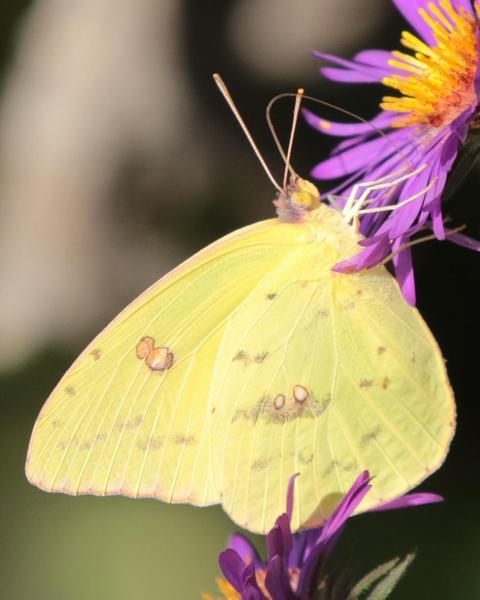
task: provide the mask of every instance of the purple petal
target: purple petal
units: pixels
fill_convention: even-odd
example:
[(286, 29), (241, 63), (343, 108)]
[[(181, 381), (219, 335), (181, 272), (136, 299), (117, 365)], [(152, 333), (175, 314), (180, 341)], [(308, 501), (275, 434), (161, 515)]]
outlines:
[(371, 488), (370, 483), (371, 479), (368, 471), (363, 471), (353, 484), (342, 500), (337, 508), (328, 519), (323, 528), (321, 535), (322, 539), (329, 537), (338, 530), (351, 515)]
[(451, 242), (466, 248), (476, 251), (480, 251), (480, 241), (474, 239), (466, 235), (456, 232), (450, 232), (447, 228), (446, 233), (446, 239)]
[(242, 595), (242, 600), (266, 600), (265, 596), (258, 585), (255, 574), (255, 569), (253, 563), (252, 563), (245, 568), (242, 575), (243, 579), (241, 595)]
[(267, 573), (265, 580), (265, 585), (272, 598), (276, 600), (294, 600), (295, 597), (291, 589), (289, 579), (289, 574), (284, 562), (279, 556), (275, 556), (269, 561)]
[(234, 550), (240, 557), (244, 564), (254, 563), (257, 568), (264, 564), (261, 560), (255, 548), (247, 538), (238, 533), (235, 533), (230, 536), (228, 546), (229, 548)]
[(358, 62), (370, 65), (387, 71), (391, 71), (392, 69), (389, 62), (393, 57), (391, 52), (382, 50), (369, 49), (371, 50), (365, 50), (358, 53), (354, 56), (354, 60)]
[[(479, 97), (480, 95), (480, 52), (478, 53), (477, 62), (477, 66), (475, 82), (475, 89), (477, 97)], [(477, 31), (477, 48), (480, 48), (480, 27)]]
[(245, 569), (245, 564), (235, 550), (228, 548), (220, 553), (219, 558), (218, 558), (220, 567), (225, 577), (236, 590), (241, 593), (243, 588), (243, 578), (242, 574)]
[(427, 504), (439, 503), (444, 501), (443, 497), (439, 495), (431, 493), (411, 493), (413, 494), (408, 494), (384, 504), (368, 512), (378, 512), (405, 508)]
[[(430, 27), (423, 18), (419, 15), (419, 9), (423, 7), (435, 21), (439, 20), (429, 11), (428, 6), (433, 0), (392, 0), (407, 21), (411, 24), (429, 45), (436, 45), (435, 38)], [(452, 0), (452, 4), (458, 13), (460, 7), (464, 8), (469, 14), (474, 14), (472, 7), (472, 2), (469, 0)], [(438, 0), (432, 3), (440, 8)], [(446, 13), (442, 11), (447, 19), (451, 22), (451, 20)]]
[(383, 236), (369, 244), (366, 248), (359, 253), (338, 263), (333, 267), (333, 271), (346, 274), (359, 271), (365, 268), (373, 267), (383, 260), (389, 254), (389, 242), (387, 236)]
[(284, 513), (277, 518), (275, 525), (269, 532), (267, 536), (267, 546), (269, 559), (277, 555), (286, 561), (292, 547), (292, 537), (290, 527), (290, 520), (287, 514)]
[(384, 78), (380, 76), (374, 77), (355, 71), (330, 67), (325, 67), (320, 69), (320, 72), (326, 79), (340, 83), (357, 84), (378, 83)]
[[(398, 208), (390, 214), (389, 219), (391, 224), (389, 234), (390, 239), (395, 239), (404, 234), (413, 224), (422, 208), (426, 195), (432, 193), (432, 187), (428, 192), (403, 206)], [(429, 165), (420, 173), (405, 182), (398, 199), (399, 202), (407, 200), (426, 188), (429, 183), (436, 175), (438, 171), (438, 162), (433, 167)]]
[(393, 132), (358, 145), (358, 146), (349, 149), (340, 154), (333, 156), (321, 162), (313, 169), (312, 174), (316, 179), (333, 179), (351, 174), (367, 165), (375, 165), (389, 157), (392, 153), (402, 149), (411, 142), (408, 132), (404, 129)]
[(430, 213), (433, 209), (434, 204), (441, 201), (441, 197), (447, 178), (448, 174), (446, 170), (435, 168), (437, 180), (434, 186), (430, 192), (426, 196), (422, 210)]
[(445, 234), (444, 221), (442, 211), (442, 207), (440, 197), (438, 197), (438, 200), (431, 211), (432, 227), (433, 232), (438, 240), (445, 240)]
[[(404, 296), (407, 301), (411, 306), (415, 306), (416, 300), (415, 285), (413, 268), (411, 251), (409, 247), (394, 255), (392, 260), (394, 267), (396, 278)], [(403, 236), (395, 240), (392, 245), (393, 252), (397, 251), (404, 244), (406, 240)]]
[(467, 11), (468, 13), (473, 15), (475, 14), (473, 9), (471, 0), (452, 0), (452, 4), (458, 13), (459, 8), (461, 7)]
[(341, 67), (341, 69), (328, 67), (321, 68), (321, 71), (324, 76), (335, 81), (348, 81), (351, 83), (378, 83), (382, 81), (384, 77), (391, 74), (391, 69), (387, 72), (383, 69), (378, 68), (370, 65), (347, 60), (336, 56), (315, 51), (312, 54), (317, 58), (325, 62)]
[(289, 522), (291, 522), (293, 511), (294, 491), (294, 487), (296, 478), (301, 474), (297, 473), (291, 477), (289, 481), (287, 493), (286, 510)]
[(266, 600), (266, 598), (259, 588), (248, 584), (246, 584), (242, 593), (242, 600)]
[(318, 528), (306, 530), (294, 534), (293, 539), (293, 547), (289, 555), (288, 566), (292, 568), (301, 568), (312, 547), (314, 546), (316, 541), (318, 538)]
[(430, 27), (420, 15), (419, 12), (419, 8), (426, 8), (430, 0), (393, 0), (394, 3), (399, 11), (410, 24), (420, 35), (427, 43), (429, 45), (436, 45), (435, 38)]
[(365, 142), (371, 137), (370, 134), (363, 134), (358, 136), (348, 137), (337, 144), (333, 149), (331, 153), (331, 157), (337, 155), (348, 149)]
[(302, 570), (300, 576), (298, 593), (304, 594), (309, 593), (315, 571), (321, 558), (325, 556), (329, 550), (329, 543), (335, 536), (346, 521), (351, 515), (371, 488), (370, 483), (371, 479), (368, 471), (363, 471), (355, 481), (348, 492), (344, 496), (337, 508), (328, 519), (323, 528), (321, 529), (314, 546), (309, 553), (306, 559)]
[(338, 137), (347, 137), (365, 134), (372, 134), (377, 133), (379, 129), (385, 129), (390, 126), (395, 117), (383, 111), (369, 122), (349, 123), (341, 123), (323, 119), (307, 109), (303, 109), (302, 113), (308, 124), (319, 131), (327, 135)]

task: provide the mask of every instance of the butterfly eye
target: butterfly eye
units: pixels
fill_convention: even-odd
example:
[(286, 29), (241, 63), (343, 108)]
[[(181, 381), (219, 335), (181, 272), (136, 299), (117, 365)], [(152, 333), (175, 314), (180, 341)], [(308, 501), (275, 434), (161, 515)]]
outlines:
[(308, 210), (314, 210), (318, 208), (320, 204), (320, 194), (315, 185), (301, 178), (297, 178), (294, 185), (294, 191), (292, 191), (290, 195), (291, 201), (294, 206)]

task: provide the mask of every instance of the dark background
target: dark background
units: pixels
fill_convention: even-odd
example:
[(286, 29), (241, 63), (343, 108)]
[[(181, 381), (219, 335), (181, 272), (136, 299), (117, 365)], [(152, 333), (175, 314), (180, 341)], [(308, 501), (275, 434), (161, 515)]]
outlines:
[[(111, 78), (103, 100), (73, 114), (93, 151), (79, 152), (74, 164), (80, 174), (95, 170), (95, 180), (82, 188), (83, 174), (71, 195), (53, 168), (47, 185), (40, 176), (32, 189), (27, 184), (52, 136), (58, 135), (58, 156), (77, 156), (75, 130), (67, 137), (59, 134), (55, 102), (68, 103), (74, 95), (64, 93), (102, 63), (101, 50), (85, 71), (71, 72), (75, 62), (61, 57), (88, 51), (88, 20), (71, 34), (87, 43), (65, 47), (55, 39), (58, 14), (54, 1), (14, 2), (0, 8), (1, 93), (0, 134), (1, 287), (3, 297), (17, 300), (1, 305), (3, 360), (0, 382), (2, 416), (0, 424), (0, 500), (0, 597), (10, 599), (199, 598), (202, 591), (215, 591), (216, 558), (234, 527), (220, 508), (198, 509), (160, 504), (156, 501), (48, 495), (28, 485), (22, 472), (32, 422), (53, 386), (88, 340), (133, 297), (182, 258), (229, 231), (272, 214), (272, 190), (210, 78), (213, 71), (221, 72), (272, 169), (280, 176), (282, 166), (264, 122), (264, 109), (271, 96), (303, 86), (311, 94), (368, 117), (374, 114), (383, 90), (376, 86), (344, 86), (320, 81), (317, 62), (307, 53), (311, 47), (348, 56), (365, 47), (395, 48), (404, 24), (387, 1), (371, 2), (370, 12), (356, 0), (337, 3), (344, 15), (332, 26), (322, 18), (322, 0), (318, 0), (318, 38), (292, 36), (292, 29), (304, 27), (297, 2), (282, 2), (272, 9), (272, 26), (264, 28), (265, 42), (257, 51), (245, 32), (254, 27), (262, 2), (177, 0), (138, 3), (152, 38), (146, 59), (156, 83), (143, 92), (135, 76), (143, 55), (139, 51), (117, 71), (101, 70), (100, 80)], [(480, 520), (478, 516), (478, 350), (478, 255), (447, 243), (432, 242), (414, 248), (418, 306), (442, 348), (458, 404), (458, 429), (446, 464), (420, 487), (446, 496), (445, 504), (393, 513), (361, 516), (350, 521), (335, 558), (339, 567), (361, 573), (380, 562), (417, 548), (418, 557), (392, 598), (479, 599)], [(467, 223), (469, 232), (479, 237), (478, 175), (473, 172), (447, 207), (455, 224)], [(304, 176), (328, 151), (330, 142), (300, 124), (294, 155), (295, 168)], [(113, 119), (121, 90), (133, 90), (131, 102), (149, 101), (138, 113), (144, 120), (106, 144), (107, 133), (97, 136), (99, 122), (121, 132), (126, 119)], [(130, 10), (135, 3), (118, 3), (101, 15), (97, 41), (107, 40), (117, 28), (118, 12)], [(275, 112), (280, 134), (288, 135), (291, 106), (283, 104)], [(126, 56), (143, 45), (127, 32), (121, 47)], [(58, 65), (48, 81), (59, 86), (45, 92), (43, 81), (50, 60)], [(21, 125), (43, 121), (39, 102), (51, 120), (44, 129)], [(365, 33), (350, 42), (351, 21)], [(96, 1), (83, 8), (95, 24)], [(239, 14), (251, 15), (241, 30)], [(32, 224), (30, 216), (38, 213), (43, 217)], [(163, 71), (166, 61), (171, 61), (171, 72)], [(293, 61), (281, 61), (289, 50)]]

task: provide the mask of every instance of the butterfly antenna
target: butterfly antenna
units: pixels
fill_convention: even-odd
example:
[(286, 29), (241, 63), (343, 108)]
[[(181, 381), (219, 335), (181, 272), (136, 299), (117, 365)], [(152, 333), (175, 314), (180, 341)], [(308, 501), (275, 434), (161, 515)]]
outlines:
[[(323, 106), (337, 111), (358, 121), (366, 124), (389, 144), (398, 154), (403, 160), (407, 169), (413, 169), (413, 166), (405, 154), (398, 146), (395, 142), (390, 139), (385, 133), (370, 121), (357, 114), (332, 103), (330, 103), (308, 95), (302, 94), (302, 98), (314, 102)], [(283, 98), (291, 97), (295, 97), (299, 94), (287, 93), (283, 93), (273, 98), (269, 103), (266, 110), (267, 122), (275, 142), (284, 160), (286, 160), (285, 152), (279, 140), (272, 122), (271, 113), (273, 105)]]
[(276, 189), (281, 193), (283, 192), (282, 187), (277, 183), (260, 152), (242, 117), (231, 96), (223, 80), (219, 74), (216, 72), (213, 76), (214, 80), (245, 134), (250, 144), (265, 172)]
[(288, 142), (288, 146), (287, 155), (285, 159), (285, 171), (283, 175), (283, 189), (287, 190), (288, 174), (290, 173), (295, 176), (298, 177), (298, 176), (293, 169), (291, 161), (292, 157), (293, 141), (295, 138), (295, 134), (297, 130), (298, 116), (300, 113), (300, 105), (302, 102), (302, 97), (305, 91), (300, 87), (295, 95), (295, 105), (293, 108), (293, 115), (292, 128), (290, 132), (290, 139)]
[(299, 94), (291, 94), (289, 93), (274, 97), (268, 104), (266, 110), (266, 117), (267, 123), (274, 141), (281, 156), (285, 164), (286, 169), (288, 169), (292, 175), (296, 175), (296, 174), (291, 165), (287, 159), (287, 154), (285, 151), (277, 133), (271, 115), (271, 109), (273, 105), (279, 97), (290, 97), (295, 96), (295, 99)]
[(300, 109), (301, 101), (304, 94), (304, 89), (300, 88), (295, 96), (295, 103), (293, 113), (293, 117), (291, 130), (287, 154), (285, 158), (285, 166), (283, 182), (283, 189), (286, 190), (287, 186), (289, 172), (295, 176), (297, 176), (291, 165), (291, 157), (293, 146), (294, 139), (296, 131)]

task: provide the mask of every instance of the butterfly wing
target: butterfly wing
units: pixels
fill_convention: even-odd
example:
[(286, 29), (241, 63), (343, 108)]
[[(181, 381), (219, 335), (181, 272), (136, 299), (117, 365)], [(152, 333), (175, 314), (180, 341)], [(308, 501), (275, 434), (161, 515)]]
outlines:
[(212, 387), (213, 473), (225, 509), (240, 526), (263, 533), (272, 526), (277, 515), (283, 512), (288, 480), (295, 473), (302, 473), (296, 481), (293, 523), (293, 529), (322, 524), (361, 471), (367, 468), (374, 477), (373, 488), (360, 507), (363, 512), (410, 490), (443, 462), (454, 430), (455, 406), (441, 355), (433, 338), (417, 311), (405, 302), (393, 277), (382, 267), (346, 275), (329, 270), (334, 263), (327, 244), (320, 243), (295, 254), (263, 278), (226, 326)]
[[(205, 505), (219, 501), (218, 493), (212, 484), (209, 456), (208, 398), (213, 370), (226, 322), (260, 279), (296, 245), (303, 234), (300, 228), (268, 221), (241, 230), (208, 247), (156, 283), (121, 313), (85, 350), (64, 376), (47, 401), (35, 425), (30, 444), (26, 469), (28, 480), (47, 491), (75, 494), (88, 493), (102, 495), (116, 494), (155, 497), (169, 501)], [(279, 226), (291, 233), (279, 243), (276, 231)]]
[(393, 278), (382, 268), (347, 276), (331, 272), (332, 265), (353, 252), (356, 240), (349, 230), (339, 246), (343, 229), (335, 232), (333, 210), (322, 215), (322, 225), (264, 222), (234, 233), (204, 250), (159, 281), (119, 315), (84, 351), (54, 390), (35, 424), (27, 461), (27, 475), (31, 482), (48, 491), (145, 496), (200, 505), (221, 502), (233, 519), (252, 530), (266, 531), (283, 508), (287, 481), (294, 472), (303, 473), (296, 486), (294, 528), (322, 523), (361, 469), (368, 468), (376, 477), (374, 490), (362, 505), (362, 511), (407, 491), (441, 464), (454, 430), (454, 405), (440, 352), (416, 310), (406, 305)]

